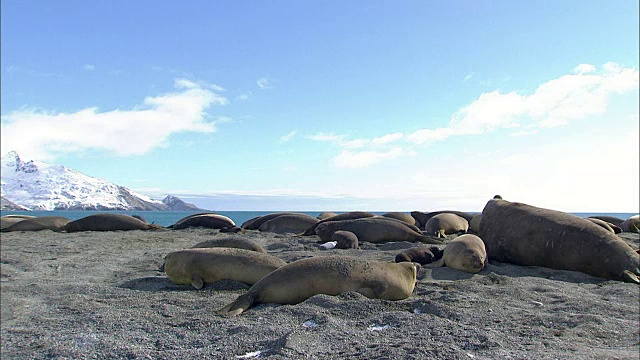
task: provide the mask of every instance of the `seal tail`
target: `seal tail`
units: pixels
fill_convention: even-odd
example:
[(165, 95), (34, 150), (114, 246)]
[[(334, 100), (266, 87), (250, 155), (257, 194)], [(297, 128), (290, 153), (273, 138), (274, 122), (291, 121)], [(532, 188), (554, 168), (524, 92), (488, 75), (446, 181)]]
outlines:
[(256, 298), (251, 294), (247, 293), (238, 297), (235, 301), (221, 309), (217, 311), (218, 314), (230, 316), (235, 316), (239, 315), (245, 311), (252, 306), (256, 302)]

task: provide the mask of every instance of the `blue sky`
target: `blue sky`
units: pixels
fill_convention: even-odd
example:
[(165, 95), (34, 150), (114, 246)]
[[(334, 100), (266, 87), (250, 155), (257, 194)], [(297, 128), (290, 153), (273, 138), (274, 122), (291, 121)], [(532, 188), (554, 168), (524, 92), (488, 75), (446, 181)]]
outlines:
[(195, 1), (184, 3), (165, 1), (62, 1), (3, 1), (1, 11), (1, 76), (2, 154), (12, 149), (28, 157), (61, 164), (160, 199), (169, 193), (205, 207), (221, 210), (436, 210), (447, 208), (479, 212), (489, 198), (498, 193), (507, 199), (567, 211), (637, 212), (639, 208), (638, 99), (638, 1), (563, 1), (317, 1)]

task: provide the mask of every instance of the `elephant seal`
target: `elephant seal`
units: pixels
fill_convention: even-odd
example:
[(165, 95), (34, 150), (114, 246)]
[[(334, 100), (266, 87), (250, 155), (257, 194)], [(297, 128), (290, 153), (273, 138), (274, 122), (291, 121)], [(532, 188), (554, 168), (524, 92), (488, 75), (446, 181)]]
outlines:
[(620, 228), (625, 232), (627, 232), (640, 233), (640, 216), (636, 215), (631, 217), (620, 224)]
[(266, 303), (289, 304), (297, 304), (317, 294), (336, 295), (346, 292), (354, 291), (373, 299), (400, 300), (408, 298), (413, 292), (420, 265), (413, 263), (393, 263), (367, 260), (358, 258), (335, 256), (319, 256), (295, 261), (279, 268), (266, 276), (251, 287), (246, 294), (239, 296), (235, 301), (218, 311), (218, 313), (233, 316), (239, 315), (255, 304)]
[(226, 248), (232, 248), (243, 249), (257, 252), (262, 253), (268, 253), (261, 245), (254, 241), (250, 239), (239, 237), (229, 237), (227, 238), (217, 239), (213, 239), (198, 243), (191, 248), (215, 248), (219, 247)]
[(90, 231), (104, 231), (127, 230), (147, 230), (153, 228), (152, 226), (138, 219), (128, 215), (122, 214), (100, 213), (87, 216), (83, 218), (70, 222), (64, 226), (63, 230), (67, 232)]
[(588, 220), (566, 213), (503, 200), (490, 200), (483, 209), (483, 217), (480, 226), (480, 236), (484, 242), (489, 256), (492, 260), (526, 266), (541, 266), (555, 269), (577, 271), (601, 278), (640, 283), (639, 276), (640, 257), (630, 246), (617, 236)]
[(297, 212), (275, 212), (277, 213), (272, 213), (265, 215), (255, 217), (244, 222), (240, 227), (247, 230), (257, 230), (265, 222), (275, 218), (282, 215), (301, 214)]
[(306, 214), (300, 213), (298, 214), (286, 214), (278, 216), (261, 224), (258, 229), (260, 232), (269, 232), (281, 234), (290, 233), (301, 233), (321, 220)]
[(375, 214), (367, 212), (356, 211), (352, 212), (348, 212), (340, 214), (334, 216), (320, 221), (312, 226), (303, 233), (304, 236), (316, 235), (315, 228), (320, 224), (330, 221), (355, 220), (353, 219), (367, 218), (376, 216)]
[(317, 217), (318, 220), (322, 220), (338, 215), (337, 213), (333, 212), (321, 212)]
[(336, 243), (335, 247), (339, 249), (357, 249), (359, 246), (358, 238), (353, 232), (347, 231), (339, 230), (335, 231), (331, 237), (331, 241)]
[(425, 226), (429, 219), (439, 214), (446, 213), (450, 213), (455, 214), (464, 218), (469, 222), (470, 222), (474, 215), (469, 213), (460, 211), (452, 210), (444, 210), (440, 211), (425, 213), (418, 211), (412, 211), (411, 214), (419, 225), (416, 225), (423, 230)]
[(458, 215), (451, 213), (440, 213), (429, 219), (425, 225), (425, 232), (430, 235), (435, 235), (444, 238), (448, 235), (461, 232), (466, 233), (469, 227), (469, 222), (464, 218)]
[(228, 227), (223, 227), (219, 229), (219, 232), (222, 233), (236, 233), (243, 232), (245, 231), (241, 228), (237, 226), (226, 226)]
[(164, 270), (172, 282), (179, 284), (190, 284), (196, 289), (201, 289), (205, 283), (212, 283), (224, 279), (228, 279), (238, 281), (252, 285), (274, 270), (286, 264), (286, 262), (274, 256), (244, 249), (228, 248), (193, 248), (168, 253), (164, 260)]
[(1, 217), (0, 218), (0, 230), (2, 230), (24, 220), (29, 219), (35, 218), (35, 216), (23, 215), (6, 215)]
[(45, 216), (41, 217), (37, 217), (28, 219), (22, 219), (22, 221), (17, 222), (7, 228), (2, 229), (3, 232), (20, 231), (38, 231), (45, 230), (62, 231), (63, 227), (68, 224), (71, 220), (65, 217), (51, 216)]
[(612, 224), (620, 226), (624, 221), (624, 220), (617, 217), (605, 215), (598, 215), (596, 216), (591, 216), (588, 218), (593, 218), (602, 220)]
[(232, 227), (236, 225), (231, 219), (225, 216), (213, 213), (206, 213), (202, 214), (199, 214), (188, 216), (178, 221), (170, 227), (176, 230), (185, 229), (191, 227), (201, 227), (214, 229), (218, 229)]
[(444, 266), (470, 273), (476, 273), (482, 270), (488, 264), (488, 260), (484, 242), (478, 236), (471, 234), (464, 234), (454, 239), (446, 245), (443, 251), (443, 255), (439, 260), (425, 266), (428, 267), (437, 267)]
[(585, 219), (590, 221), (615, 234), (616, 234), (616, 229), (615, 231), (614, 226), (615, 228), (621, 230), (617, 233), (622, 232), (621, 228), (617, 226), (597, 218), (585, 218)]
[(406, 223), (414, 226), (418, 226), (416, 219), (409, 214), (408, 213), (398, 212), (388, 212), (382, 215), (384, 217), (392, 218)]
[(468, 231), (472, 233), (477, 234), (479, 233), (479, 229), (480, 223), (482, 219), (482, 214), (475, 214), (469, 223), (469, 229)]
[(396, 263), (401, 262), (414, 262), (423, 265), (431, 263), (440, 259), (443, 255), (442, 250), (435, 246), (428, 247), (422, 246), (407, 249), (396, 255), (395, 260)]
[(440, 244), (444, 241), (428, 236), (426, 236), (412, 228), (407, 224), (396, 220), (383, 217), (372, 217), (349, 220), (335, 221), (329, 221), (318, 225), (315, 230), (316, 234), (324, 241), (330, 241), (334, 233), (339, 230), (345, 230), (354, 233), (358, 240), (373, 243), (379, 243), (393, 241), (408, 241), (413, 242), (417, 241), (425, 243)]

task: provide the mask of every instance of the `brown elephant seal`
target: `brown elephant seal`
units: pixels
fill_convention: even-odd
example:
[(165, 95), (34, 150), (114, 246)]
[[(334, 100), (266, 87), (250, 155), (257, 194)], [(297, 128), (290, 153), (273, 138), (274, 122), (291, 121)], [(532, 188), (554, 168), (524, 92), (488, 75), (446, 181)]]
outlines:
[(593, 218), (602, 220), (612, 224), (620, 226), (624, 221), (624, 220), (617, 217), (605, 215), (598, 215), (596, 216), (591, 216), (588, 218)]
[(322, 220), (338, 215), (337, 213), (333, 212), (321, 212), (317, 217), (318, 220)]
[(419, 226), (415, 218), (410, 215), (411, 214), (400, 212), (388, 212), (382, 215), (382, 216), (395, 219), (406, 223), (415, 226)]
[(469, 226), (469, 222), (464, 218), (458, 215), (451, 213), (442, 213), (436, 215), (429, 219), (425, 225), (425, 232), (430, 235), (433, 235), (444, 238), (448, 235), (462, 232), (463, 233), (467, 233)]
[(20, 231), (37, 231), (46, 230), (61, 231), (71, 220), (65, 217), (51, 216), (44, 216), (40, 217), (25, 219), (12, 225), (7, 228), (2, 229), (3, 232)]
[(286, 214), (278, 216), (263, 223), (259, 226), (258, 230), (262, 232), (269, 232), (281, 234), (292, 233), (301, 233), (321, 220), (306, 214), (300, 213), (298, 214)]
[(339, 249), (357, 249), (359, 246), (358, 238), (353, 232), (347, 231), (339, 230), (334, 232), (332, 236), (330, 241), (336, 242), (335, 247)]
[(185, 229), (191, 227), (201, 227), (214, 229), (218, 229), (232, 227), (236, 225), (231, 219), (225, 216), (219, 214), (211, 213), (205, 213), (203, 214), (191, 215), (180, 220), (171, 226), (175, 230)]
[(625, 232), (629, 232), (638, 233), (640, 232), (640, 216), (636, 215), (631, 217), (620, 224), (620, 228)]
[(464, 218), (470, 222), (474, 215), (470, 213), (466, 212), (459, 211), (453, 210), (443, 210), (441, 211), (437, 211), (426, 213), (418, 211), (412, 211), (411, 214), (419, 225), (416, 225), (423, 230), (425, 226), (429, 219), (433, 218), (432, 217), (442, 213), (450, 213), (455, 214)]
[(324, 241), (330, 241), (333, 234), (340, 229), (354, 233), (359, 242), (365, 242), (378, 243), (394, 241), (402, 241), (419, 242), (435, 244), (440, 244), (444, 241), (423, 234), (415, 230), (407, 224), (397, 220), (383, 217), (372, 217), (349, 220), (335, 221), (329, 221), (318, 225), (315, 230), (316, 234)]
[[(584, 218), (589, 221), (590, 221), (615, 234), (623, 231), (621, 228), (617, 226), (597, 218)], [(617, 229), (620, 231), (616, 232), (616, 230)]]
[(262, 253), (267, 253), (267, 251), (259, 244), (253, 240), (245, 238), (239, 237), (228, 237), (230, 238), (213, 239), (201, 242), (196, 244), (191, 248), (215, 248), (219, 247), (226, 248), (232, 248), (243, 249), (257, 252)]
[(367, 212), (355, 211), (353, 212), (348, 212), (336, 215), (332, 217), (324, 219), (318, 222), (306, 230), (302, 235), (307, 236), (316, 235), (315, 228), (320, 224), (330, 221), (336, 221), (351, 220), (363, 218), (375, 217), (377, 215)]
[(488, 264), (488, 260), (484, 242), (478, 236), (471, 234), (464, 234), (454, 239), (446, 245), (443, 251), (443, 255), (439, 260), (425, 266), (428, 267), (437, 267), (444, 266), (470, 273), (476, 273), (482, 270)]
[(428, 247), (422, 246), (407, 249), (396, 255), (395, 260), (396, 263), (401, 262), (413, 262), (418, 263), (422, 265), (428, 264), (438, 260), (442, 257), (442, 250), (435, 246)]
[(272, 213), (260, 216), (255, 217), (244, 222), (240, 227), (247, 230), (257, 230), (265, 222), (275, 218), (282, 215), (301, 214), (297, 212), (275, 212), (277, 213)]
[(480, 226), (480, 236), (485, 243), (489, 257), (495, 261), (527, 266), (541, 266), (555, 269), (577, 271), (601, 278), (640, 283), (639, 276), (640, 257), (630, 246), (617, 236), (588, 220), (566, 213), (503, 200), (489, 200), (482, 213), (483, 217)]
[(218, 311), (218, 313), (232, 316), (239, 315), (255, 304), (267, 303), (288, 304), (297, 304), (317, 294), (336, 295), (346, 292), (354, 291), (373, 299), (400, 300), (408, 298), (413, 292), (420, 265), (413, 263), (393, 263), (367, 260), (358, 258), (335, 256), (319, 256), (296, 261), (283, 266), (269, 274), (252, 286), (247, 293), (238, 297), (235, 301)]
[(0, 230), (7, 228), (15, 224), (24, 220), (29, 219), (35, 218), (35, 216), (23, 215), (7, 215), (0, 217)]
[(224, 279), (228, 279), (238, 281), (252, 285), (274, 270), (286, 264), (286, 262), (274, 256), (244, 249), (228, 248), (193, 248), (168, 253), (164, 260), (164, 270), (171, 281), (177, 284), (190, 284), (196, 289), (201, 289), (205, 283), (212, 283)]
[(138, 219), (128, 215), (122, 214), (100, 213), (87, 216), (83, 218), (70, 222), (64, 226), (64, 231), (68, 232), (89, 231), (105, 231), (128, 230), (147, 230), (153, 228), (152, 226)]
[(469, 223), (469, 229), (468, 231), (472, 233), (477, 234), (479, 233), (479, 229), (480, 223), (482, 219), (482, 214), (475, 214)]
[(226, 226), (228, 227), (223, 227), (219, 229), (219, 232), (222, 233), (238, 233), (243, 232), (245, 231), (241, 228), (237, 226)]

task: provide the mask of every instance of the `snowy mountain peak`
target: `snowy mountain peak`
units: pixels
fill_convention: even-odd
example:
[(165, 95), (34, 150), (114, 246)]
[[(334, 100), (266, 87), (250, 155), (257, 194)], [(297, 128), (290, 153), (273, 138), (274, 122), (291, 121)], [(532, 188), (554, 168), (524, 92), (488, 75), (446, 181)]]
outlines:
[(136, 193), (129, 189), (98, 178), (88, 176), (77, 171), (60, 165), (55, 165), (36, 160), (26, 160), (13, 150), (0, 159), (1, 183), (1, 194), (3, 198), (9, 201), (34, 210), (173, 210), (169, 205), (157, 200), (153, 200), (147, 196)]

